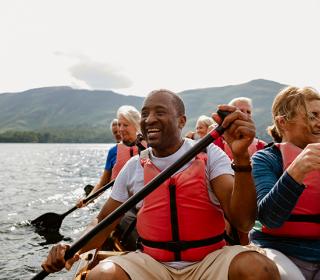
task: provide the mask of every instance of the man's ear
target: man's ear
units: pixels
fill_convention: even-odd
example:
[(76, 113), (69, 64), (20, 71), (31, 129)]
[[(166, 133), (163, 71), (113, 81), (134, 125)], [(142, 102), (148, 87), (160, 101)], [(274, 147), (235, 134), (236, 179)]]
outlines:
[(185, 115), (181, 115), (180, 117), (179, 115), (178, 123), (179, 121), (178, 126), (180, 129), (183, 129), (184, 125), (185, 127), (186, 121), (186, 116)]

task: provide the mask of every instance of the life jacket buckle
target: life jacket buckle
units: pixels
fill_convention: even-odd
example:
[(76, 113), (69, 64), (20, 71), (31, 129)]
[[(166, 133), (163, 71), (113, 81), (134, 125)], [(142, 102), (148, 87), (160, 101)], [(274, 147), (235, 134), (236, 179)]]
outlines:
[(166, 249), (170, 251), (175, 252), (181, 251), (186, 249), (187, 245), (187, 242), (183, 241), (168, 241), (166, 245)]

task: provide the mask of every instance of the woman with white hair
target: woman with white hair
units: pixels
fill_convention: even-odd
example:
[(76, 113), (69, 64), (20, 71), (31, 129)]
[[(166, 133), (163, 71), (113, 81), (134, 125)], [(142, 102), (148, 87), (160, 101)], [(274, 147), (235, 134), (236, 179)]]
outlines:
[[(146, 144), (141, 144), (138, 135), (140, 135), (140, 119), (141, 117), (139, 111), (135, 107), (128, 105), (124, 105), (119, 108), (117, 112), (118, 126), (118, 130), (122, 139), (120, 143), (118, 143), (109, 150), (104, 170), (99, 182), (93, 189), (90, 194), (92, 194), (108, 183), (110, 180), (114, 180), (120, 171), (121, 169), (130, 158), (139, 153), (140, 150), (143, 149)], [(78, 207), (84, 206), (81, 199), (78, 203)]]

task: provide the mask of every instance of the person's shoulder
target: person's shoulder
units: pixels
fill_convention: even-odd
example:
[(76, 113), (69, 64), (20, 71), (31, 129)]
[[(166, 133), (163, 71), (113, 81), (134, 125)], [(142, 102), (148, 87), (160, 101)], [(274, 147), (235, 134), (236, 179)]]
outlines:
[(222, 156), (226, 155), (227, 156), (226, 154), (220, 147), (213, 143), (209, 144), (211, 145), (208, 145), (207, 149), (207, 153), (210, 154), (220, 155)]
[(281, 158), (281, 154), (277, 146), (273, 143), (270, 143), (266, 145), (264, 149), (259, 150), (252, 156), (252, 160), (254, 161), (261, 160), (269, 160), (267, 159), (274, 160), (279, 160), (277, 159)]
[(271, 171), (278, 176), (281, 176), (283, 169), (282, 156), (280, 151), (276, 144), (272, 143), (270, 143), (263, 149), (258, 151), (253, 155), (251, 159), (253, 167), (253, 170), (254, 174), (258, 174), (259, 170), (264, 174), (266, 169)]
[(254, 142), (253, 142), (256, 146), (257, 150), (264, 149), (268, 144), (264, 141), (258, 138), (254, 138)]
[(111, 153), (116, 151), (118, 146), (118, 144), (116, 144), (110, 148), (109, 151), (110, 153), (111, 151)]
[[(229, 169), (231, 160), (230, 159), (226, 153), (220, 148), (214, 144), (210, 144), (207, 148), (206, 150), (207, 152), (207, 157), (208, 161), (207, 162), (207, 166), (215, 166), (216, 169), (218, 166), (224, 169), (227, 165)], [(229, 172), (231, 170), (227, 171)]]
[(184, 145), (191, 147), (195, 145), (195, 144), (198, 142), (190, 138), (185, 137), (184, 140)]
[(126, 164), (132, 166), (134, 166), (138, 163), (140, 163), (140, 155), (138, 154), (136, 155), (135, 155), (128, 160)]
[(179, 154), (184, 153), (190, 150), (197, 142), (197, 140), (195, 140), (188, 138), (184, 138), (184, 140), (183, 144), (180, 148), (175, 154)]
[(112, 159), (116, 160), (115, 159), (117, 155), (117, 145), (116, 145), (112, 147), (111, 147), (108, 152), (108, 159), (112, 160), (110, 159)]

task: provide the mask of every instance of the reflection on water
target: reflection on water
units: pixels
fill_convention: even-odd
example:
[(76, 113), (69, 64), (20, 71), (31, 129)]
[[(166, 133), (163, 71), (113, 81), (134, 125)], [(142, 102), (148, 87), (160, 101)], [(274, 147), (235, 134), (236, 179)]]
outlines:
[(39, 245), (43, 246), (46, 245), (53, 244), (57, 243), (61, 241), (70, 242), (70, 243), (74, 240), (70, 237), (66, 237), (62, 235), (61, 235), (59, 230), (41, 230), (35, 229), (35, 232), (45, 239), (44, 241), (39, 243)]
[(64, 236), (60, 234), (59, 230), (53, 229), (55, 230), (50, 230), (46, 229), (42, 230), (42, 229), (35, 228), (35, 232), (44, 238), (45, 240), (44, 242), (40, 242), (39, 245), (44, 246), (42, 245), (54, 244), (59, 242), (62, 240), (66, 241), (70, 241), (73, 239), (69, 238), (64, 238)]
[[(25, 278), (30, 279), (35, 273), (40, 271), (40, 265), (53, 244), (60, 241), (71, 243), (76, 240), (94, 215), (96, 215), (108, 194), (103, 195), (96, 203), (77, 210), (65, 217), (60, 229), (55, 231), (46, 231), (40, 230), (31, 225), (29, 221), (49, 212), (63, 213), (74, 206), (79, 197), (84, 196), (84, 187), (89, 184), (96, 184), (104, 167), (107, 150), (112, 146), (105, 144), (0, 144), (0, 193), (2, 200), (0, 207), (0, 265), (1, 279), (20, 279)], [(71, 276), (65, 271), (50, 275), (50, 279), (67, 279)]]

